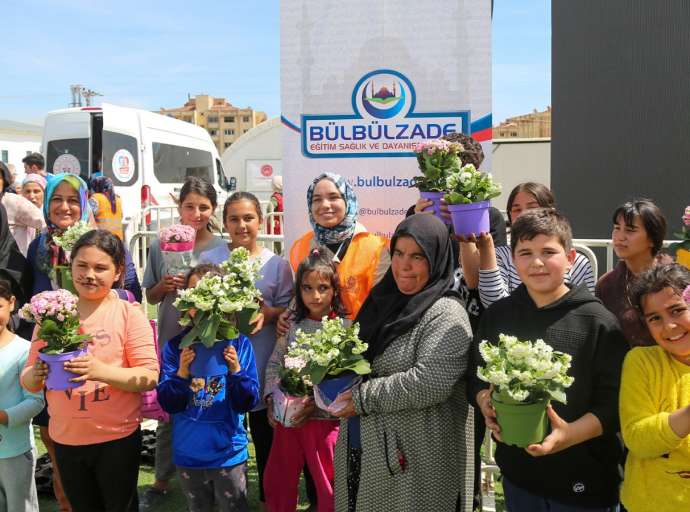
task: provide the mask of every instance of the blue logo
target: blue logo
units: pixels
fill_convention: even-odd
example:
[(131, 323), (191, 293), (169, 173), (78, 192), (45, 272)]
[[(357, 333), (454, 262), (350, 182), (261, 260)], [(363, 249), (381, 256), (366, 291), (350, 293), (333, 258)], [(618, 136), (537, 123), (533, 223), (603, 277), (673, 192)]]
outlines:
[(414, 156), (414, 149), (417, 143), (457, 132), (470, 133), (470, 111), (439, 112), (425, 113), (415, 111), (416, 95), (412, 82), (404, 75), (396, 70), (380, 69), (365, 74), (354, 86), (351, 99), (352, 114), (315, 115), (303, 114), (301, 120), (302, 152), (308, 158), (395, 157), (405, 157)]

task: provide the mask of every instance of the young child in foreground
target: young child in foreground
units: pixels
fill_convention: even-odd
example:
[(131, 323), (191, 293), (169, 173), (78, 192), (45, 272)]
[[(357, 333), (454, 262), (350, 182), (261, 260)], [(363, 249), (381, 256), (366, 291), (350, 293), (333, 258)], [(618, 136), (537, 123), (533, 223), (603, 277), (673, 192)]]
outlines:
[[(305, 464), (313, 478), (317, 496), (317, 512), (332, 512), (334, 508), (333, 482), (334, 478), (334, 451), (339, 429), (339, 420), (332, 417), (327, 413), (315, 407), (313, 397), (308, 398), (308, 405), (290, 427), (286, 427), (276, 421), (273, 415), (271, 394), (280, 381), (279, 370), (284, 364), (284, 357), (290, 344), (295, 342), (297, 329), (310, 334), (322, 328), (322, 317), (346, 317), (339, 298), (339, 284), (336, 268), (329, 250), (322, 246), (313, 250), (309, 256), (299, 264), (295, 281), (295, 311), (292, 325), (287, 335), (278, 338), (267, 368), (265, 391), (269, 405), (269, 420), (274, 429), (273, 441), (264, 479), (266, 500), (269, 512), (290, 512), (296, 510), (300, 475)], [(349, 325), (350, 321), (345, 319), (344, 324)]]
[(39, 510), (34, 476), (35, 460), (31, 439), (31, 419), (42, 410), (44, 403), (42, 393), (29, 392), (21, 388), (19, 378), (30, 351), (30, 342), (16, 335), (8, 329), (8, 325), (15, 306), (15, 300), (10, 283), (0, 278), (0, 511), (35, 512)]
[(657, 346), (633, 348), (624, 361), (620, 398), (620, 414), (623, 439), (629, 451), (625, 468), (625, 477), (622, 489), (622, 501), (629, 512), (673, 512), (690, 509), (690, 313), (687, 302), (690, 298), (690, 271), (677, 264), (655, 266), (640, 276), (632, 290), (633, 303), (639, 310)]
[[(247, 478), (248, 440), (244, 425), (244, 414), (252, 409), (258, 401), (259, 389), (253, 351), (249, 339), (241, 333), (236, 339), (217, 341), (225, 346), (223, 354), (228, 367), (225, 374), (192, 378), (190, 367), (200, 346), (196, 344), (180, 350), (179, 344), (189, 328), (165, 343), (162, 356), (162, 377), (157, 389), (159, 402), (164, 410), (172, 415), (173, 447), (173, 462), (177, 467), (180, 485), (184, 493), (190, 512), (211, 512), (217, 508), (222, 511), (248, 511), (247, 492)], [(193, 288), (207, 274), (223, 275), (223, 271), (216, 265), (202, 264), (193, 268), (186, 276), (186, 288)]]
[(563, 215), (552, 209), (539, 209), (526, 212), (513, 224), (511, 246), (513, 260), (522, 283), (511, 295), (496, 302), (485, 312), (474, 340), (475, 362), (481, 361), (477, 346), (483, 339), (495, 344), (501, 332), (526, 340), (542, 339), (556, 350), (570, 354), (573, 362), (569, 374), (574, 377), (574, 383), (567, 391), (567, 404), (556, 403), (546, 408), (552, 429), (543, 441), (523, 449), (501, 443), (500, 429), (487, 385), (476, 377), (476, 367), (470, 393), (485, 417), (487, 425), (498, 442), (495, 457), (502, 474), (507, 509), (513, 512), (567, 511), (612, 512), (618, 509), (620, 479), (617, 465), (623, 452), (616, 435), (619, 430), (618, 395), (621, 369), (627, 346), (616, 319), (582, 284), (575, 287), (564, 283), (564, 276), (571, 268), (575, 259), (570, 225)]

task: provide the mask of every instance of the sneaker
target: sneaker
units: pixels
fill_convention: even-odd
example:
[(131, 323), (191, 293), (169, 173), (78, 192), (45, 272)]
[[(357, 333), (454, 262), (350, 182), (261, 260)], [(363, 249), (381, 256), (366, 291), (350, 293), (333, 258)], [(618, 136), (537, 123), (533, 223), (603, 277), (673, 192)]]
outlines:
[(163, 490), (150, 486), (143, 493), (139, 498), (139, 512), (148, 512), (153, 509), (156, 505), (163, 501), (168, 494), (168, 490)]

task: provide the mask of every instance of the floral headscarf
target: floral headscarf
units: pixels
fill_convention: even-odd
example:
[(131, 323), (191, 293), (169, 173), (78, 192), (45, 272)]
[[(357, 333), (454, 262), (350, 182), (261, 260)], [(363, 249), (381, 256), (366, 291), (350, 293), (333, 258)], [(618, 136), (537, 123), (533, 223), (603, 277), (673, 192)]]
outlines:
[(22, 186), (23, 186), (29, 183), (36, 183), (45, 191), (47, 184), (46, 178), (38, 174), (32, 173), (26, 175), (22, 182)]
[[(309, 218), (317, 241), (321, 244), (333, 244), (342, 242), (352, 237), (355, 231), (358, 215), (358, 202), (354, 191), (350, 185), (342, 176), (333, 173), (325, 172), (314, 179), (307, 192), (307, 202)], [(326, 228), (316, 223), (312, 213), (312, 209), (313, 193), (317, 183), (323, 179), (327, 179), (333, 183), (337, 188), (346, 204), (346, 211), (344, 219), (337, 225), (331, 228)]]
[(78, 192), (80, 203), (80, 220), (88, 223), (89, 215), (89, 210), (87, 201), (88, 195), (88, 188), (85, 182), (78, 176), (67, 173), (61, 173), (47, 176), (47, 184), (44, 196), (43, 212), (47, 228), (39, 237), (37, 260), (38, 268), (47, 275), (52, 276), (56, 265), (63, 265), (68, 263), (67, 257), (63, 250), (54, 243), (52, 235), (61, 233), (62, 230), (58, 228), (50, 221), (50, 201), (57, 187), (64, 181), (71, 185)]

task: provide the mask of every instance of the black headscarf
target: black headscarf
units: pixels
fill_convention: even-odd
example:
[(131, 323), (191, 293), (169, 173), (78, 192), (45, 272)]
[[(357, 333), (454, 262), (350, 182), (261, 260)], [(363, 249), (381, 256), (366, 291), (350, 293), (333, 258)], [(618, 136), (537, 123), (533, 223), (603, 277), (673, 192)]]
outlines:
[(0, 197), (7, 191), (11, 189), (12, 176), (10, 172), (9, 168), (4, 162), (0, 161), (0, 172), (3, 182), (2, 187), (0, 191)]
[(423, 289), (413, 295), (406, 295), (400, 292), (394, 279), (391, 267), (386, 273), (381, 281), (373, 288), (356, 317), (356, 321), (360, 323), (360, 337), (370, 346), (364, 355), (371, 362), (377, 355), (381, 354), (392, 340), (410, 330), (420, 319), (427, 309), (443, 296), (456, 295), (452, 290), (454, 282), (454, 269), (450, 238), (447, 228), (443, 222), (431, 215), (417, 214), (409, 217), (399, 224), (391, 240), (391, 254), (393, 254), (397, 240), (404, 235), (414, 239), (424, 253), (429, 264), (429, 279)]

